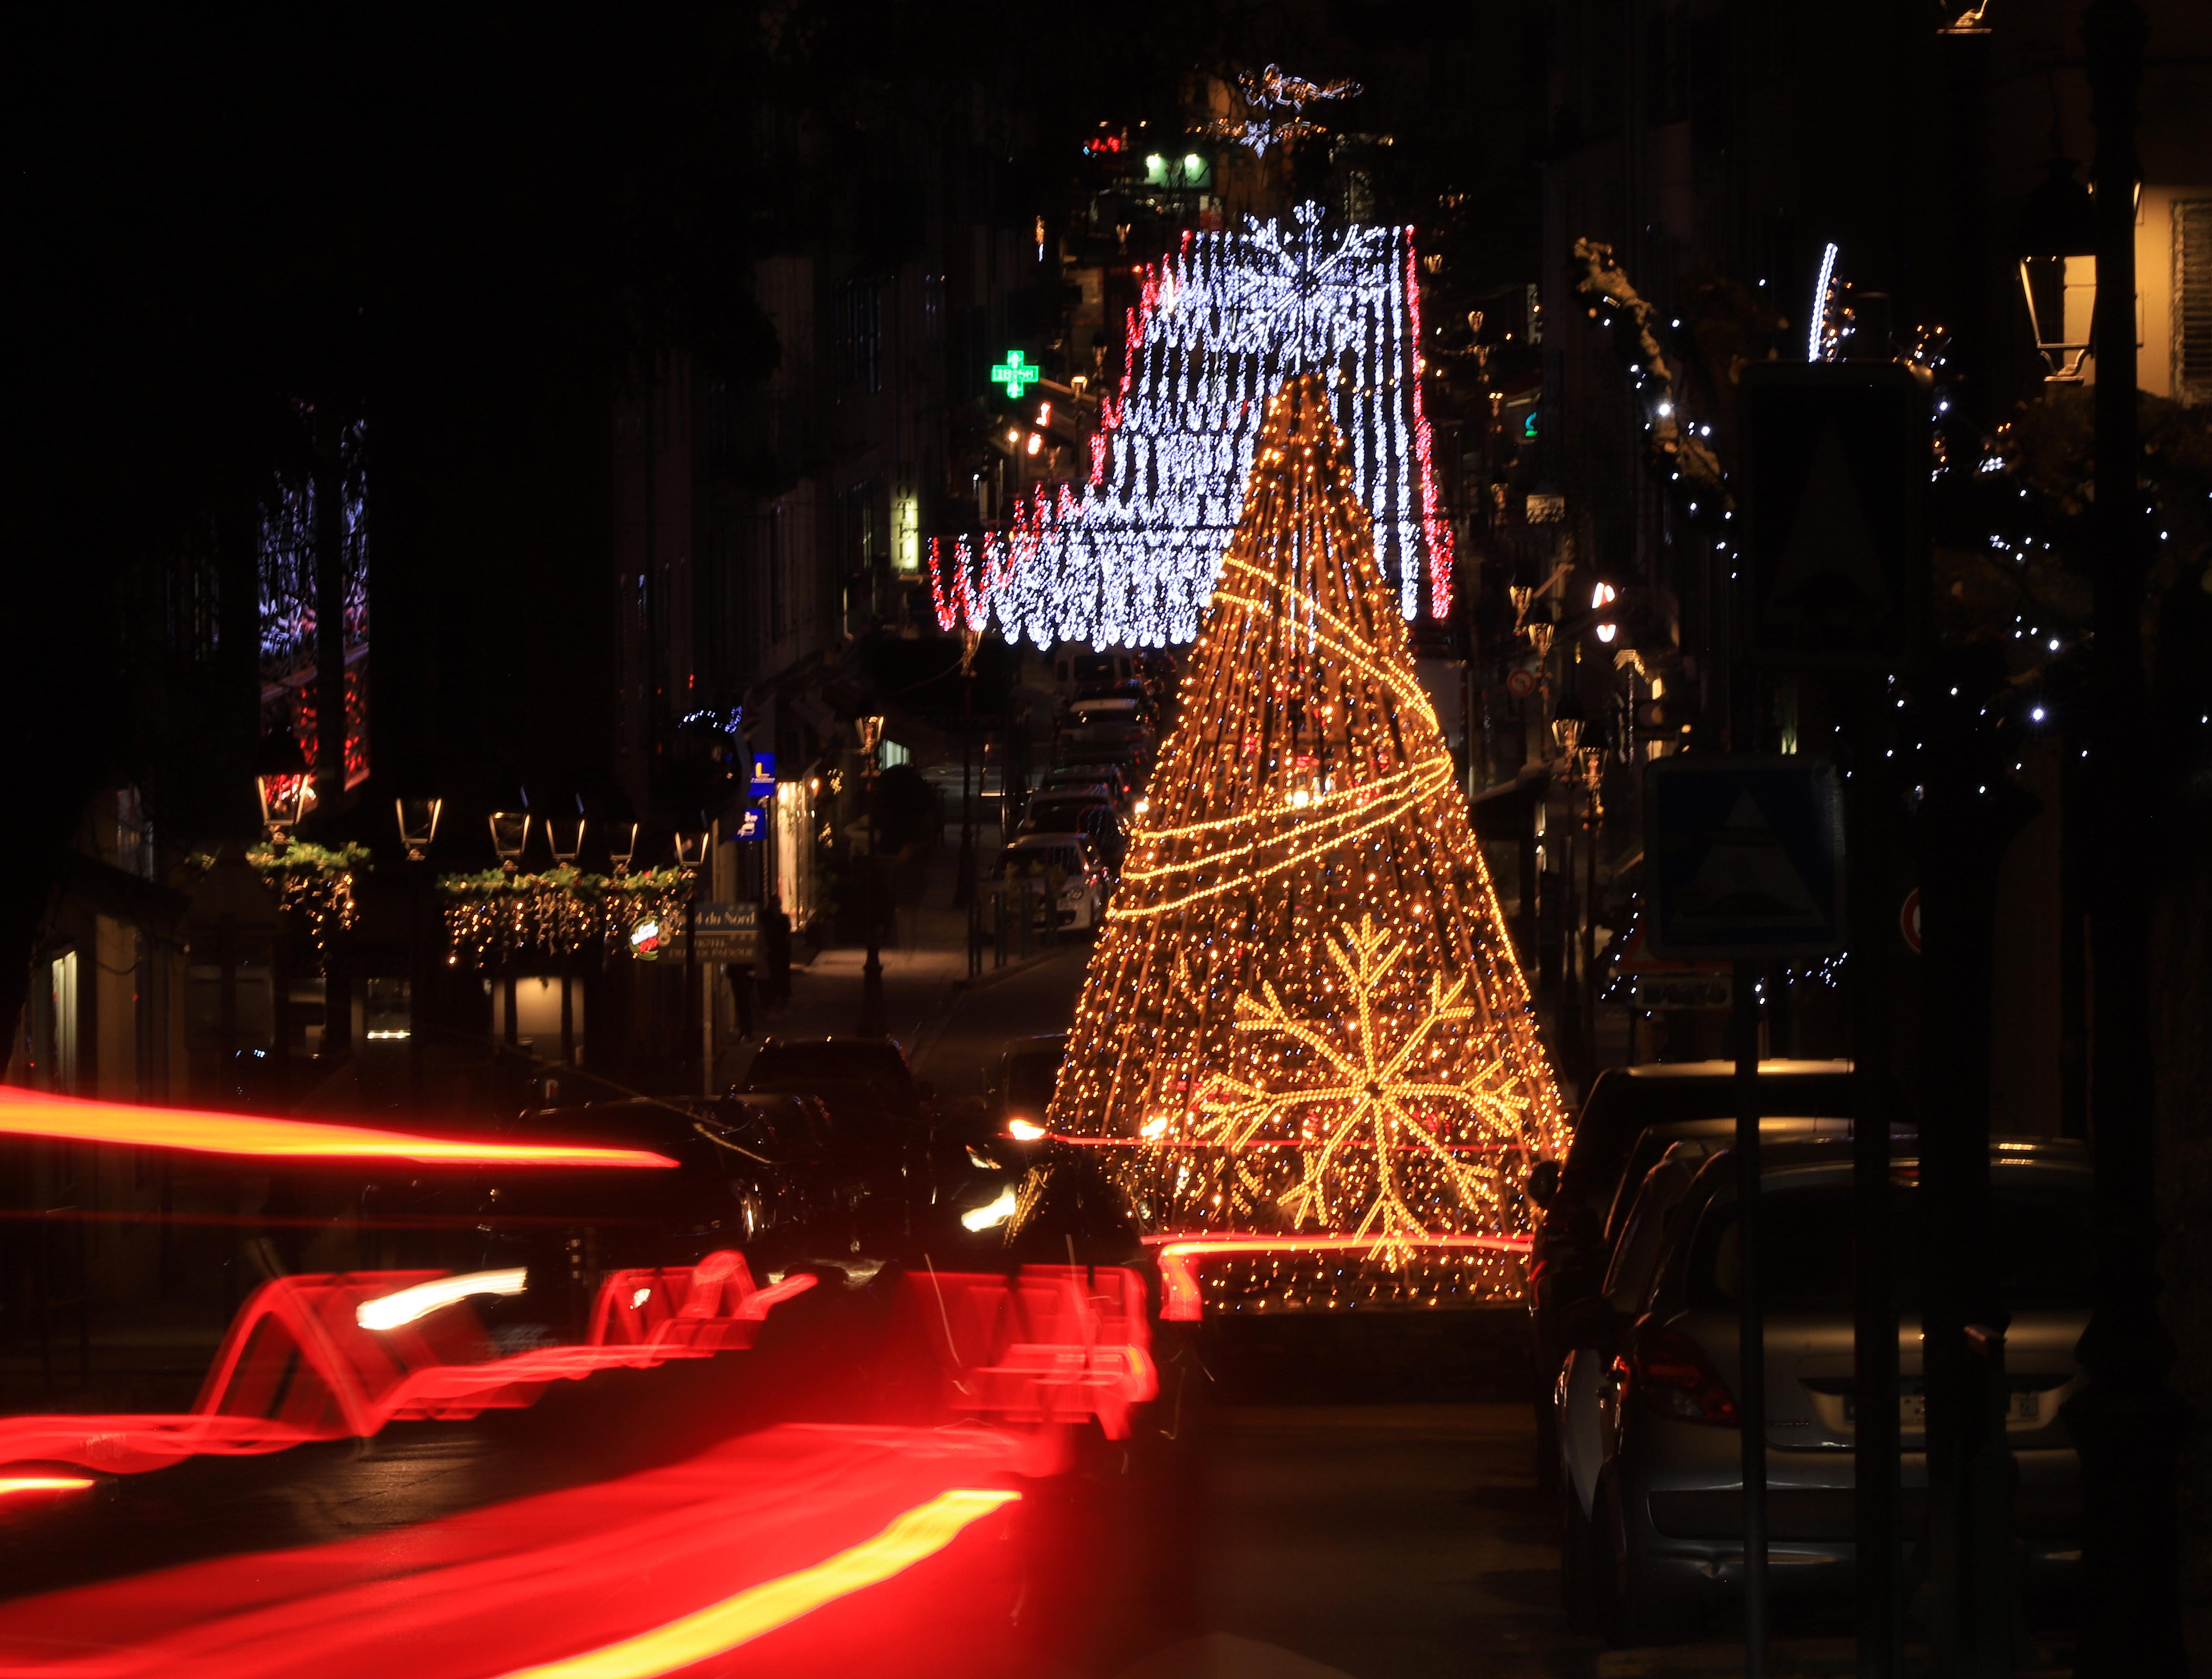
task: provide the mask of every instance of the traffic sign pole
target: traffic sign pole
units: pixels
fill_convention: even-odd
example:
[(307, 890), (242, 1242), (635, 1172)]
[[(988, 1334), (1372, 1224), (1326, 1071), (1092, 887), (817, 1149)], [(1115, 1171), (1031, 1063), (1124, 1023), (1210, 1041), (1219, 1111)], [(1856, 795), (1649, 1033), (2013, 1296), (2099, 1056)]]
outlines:
[(1745, 1669), (1748, 1679), (1764, 1679), (1769, 1650), (1765, 1386), (1762, 1278), (1759, 1254), (1759, 1135), (1758, 966), (1741, 958), (1735, 962), (1733, 1026), (1735, 1042), (1735, 1159), (1737, 1207), (1739, 1341), (1738, 1403), (1741, 1436)]

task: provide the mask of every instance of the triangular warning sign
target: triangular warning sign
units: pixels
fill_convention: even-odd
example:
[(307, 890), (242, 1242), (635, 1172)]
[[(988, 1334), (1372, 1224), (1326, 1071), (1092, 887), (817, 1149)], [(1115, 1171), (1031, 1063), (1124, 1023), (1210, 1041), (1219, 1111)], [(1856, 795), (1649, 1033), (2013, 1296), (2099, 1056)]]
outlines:
[(1823, 426), (1765, 603), (1765, 615), (1771, 622), (1795, 623), (1808, 620), (1838, 624), (1862, 622), (1887, 614), (1893, 603), (1861, 495), (1834, 420)]
[(1826, 927), (1828, 919), (1750, 791), (1740, 793), (1723, 827), (1710, 834), (1710, 846), (1697, 873), (1681, 894), (1669, 927), (1674, 936), (1683, 937), (1706, 925), (1778, 930)]

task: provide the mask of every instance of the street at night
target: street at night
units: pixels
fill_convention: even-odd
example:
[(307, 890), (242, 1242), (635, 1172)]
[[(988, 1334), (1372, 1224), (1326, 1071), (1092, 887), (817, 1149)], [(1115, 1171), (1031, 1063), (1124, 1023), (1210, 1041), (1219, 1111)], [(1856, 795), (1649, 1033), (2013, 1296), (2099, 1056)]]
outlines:
[(1233, 0), (1083, 19), (927, 0), (710, 1), (605, 16), (69, 9), (15, 21), (4, 226), (13, 288), (0, 585), (0, 1679), (2182, 1679), (2212, 1657), (2212, 14), (2187, 0), (1880, 0), (1821, 15), (1771, 0)]

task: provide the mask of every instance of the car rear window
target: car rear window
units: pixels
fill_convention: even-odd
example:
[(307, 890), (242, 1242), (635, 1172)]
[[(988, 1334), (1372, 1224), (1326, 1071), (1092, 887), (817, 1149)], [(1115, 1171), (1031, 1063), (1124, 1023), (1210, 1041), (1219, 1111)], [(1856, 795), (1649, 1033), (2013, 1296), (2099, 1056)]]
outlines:
[(897, 1052), (888, 1046), (842, 1041), (765, 1046), (757, 1052), (747, 1076), (748, 1088), (812, 1093), (857, 1091), (871, 1094), (903, 1108), (914, 1106), (915, 1096), (911, 1074)]
[[(1583, 1199), (1595, 1216), (1603, 1220), (1613, 1206), (1637, 1138), (1647, 1129), (1680, 1121), (1733, 1117), (1735, 1111), (1734, 1080), (1725, 1077), (1637, 1078), (1608, 1076), (1598, 1081), (1577, 1124), (1563, 1173), (1565, 1189)], [(1856, 1112), (1856, 1081), (1850, 1074), (1771, 1074), (1759, 1081), (1768, 1112), (1796, 1115), (1849, 1117)]]
[[(2003, 1301), (2012, 1311), (2075, 1307), (2088, 1305), (2093, 1264), (2090, 1179), (2084, 1173), (2015, 1168), (1992, 1173), (1986, 1258)], [(1760, 1268), (1768, 1311), (1850, 1311), (1853, 1302), (1853, 1190), (1848, 1180), (1763, 1189), (1760, 1203)], [(1739, 1235), (1735, 1202), (1711, 1204), (1701, 1217), (1688, 1254), (1685, 1294), (1692, 1309), (1733, 1309), (1736, 1303)], [(1917, 1309), (1924, 1292), (1927, 1197), (1916, 1182), (1895, 1182), (1891, 1206), (1894, 1298), (1901, 1308)]]

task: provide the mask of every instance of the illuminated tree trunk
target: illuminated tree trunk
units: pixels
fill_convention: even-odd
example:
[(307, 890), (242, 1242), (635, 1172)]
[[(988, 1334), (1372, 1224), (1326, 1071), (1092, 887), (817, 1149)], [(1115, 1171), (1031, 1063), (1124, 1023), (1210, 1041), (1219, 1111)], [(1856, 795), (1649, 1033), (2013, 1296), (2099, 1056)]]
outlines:
[(1528, 1167), (1563, 1143), (1565, 1119), (1495, 894), (1431, 705), (1417, 682), (1405, 623), (1376, 565), (1371, 525), (1355, 492), (1321, 377), (1299, 376), (1270, 403), (1240, 519), (1182, 686), (1178, 724), (1165, 744), (1090, 973), (1050, 1116), (1054, 1131), (1094, 1143), (1151, 1231), (1321, 1232), (1364, 1240), (1371, 1258), (1401, 1263), (1429, 1238), (1510, 1235), (1528, 1227), (1522, 1185)]

